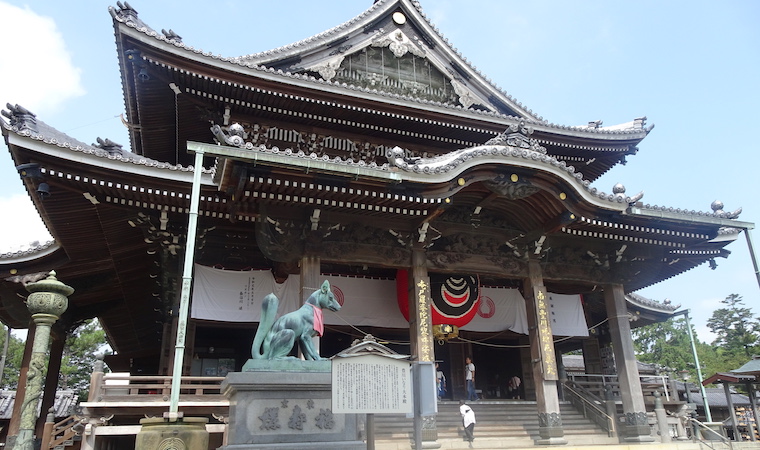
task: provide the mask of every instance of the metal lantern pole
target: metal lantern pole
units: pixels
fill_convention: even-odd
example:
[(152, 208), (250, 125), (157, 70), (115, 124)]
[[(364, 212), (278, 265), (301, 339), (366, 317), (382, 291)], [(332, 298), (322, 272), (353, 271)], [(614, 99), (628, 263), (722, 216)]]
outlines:
[(712, 422), (711, 414), (704, 386), (701, 382), (703, 378), (697, 352), (695, 341), (691, 327), (689, 313), (689, 309), (676, 312), (672, 315), (681, 315), (685, 316), (687, 329), (690, 340), (694, 361), (696, 367), (698, 379), (698, 383), (703, 401), (703, 406), (705, 410), (705, 417), (707, 422)]
[(185, 345), (192, 276), (197, 229), (198, 214), (199, 210), (202, 167), (204, 153), (202, 149), (196, 149), (194, 173), (191, 195), (190, 209), (188, 221), (188, 226), (184, 260), (177, 329), (170, 401), (170, 409), (168, 415), (169, 421), (176, 421), (179, 417), (178, 408), (182, 370), (184, 361)]
[(744, 229), (746, 241), (748, 246), (751, 259), (759, 288), (760, 286), (760, 271), (758, 267), (758, 264), (754, 250), (753, 242), (752, 241), (750, 231), (752, 228), (748, 227)]

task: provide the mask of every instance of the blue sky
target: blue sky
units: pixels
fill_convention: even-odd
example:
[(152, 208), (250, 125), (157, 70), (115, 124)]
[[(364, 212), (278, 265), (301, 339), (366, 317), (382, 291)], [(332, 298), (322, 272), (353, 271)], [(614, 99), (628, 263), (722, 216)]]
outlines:
[[(553, 124), (581, 125), (596, 119), (613, 126), (644, 115), (655, 128), (639, 147), (640, 152), (593, 184), (607, 193), (617, 181), (625, 185), (630, 195), (644, 190), (644, 203), (709, 212), (712, 200), (723, 200), (727, 212), (742, 207), (741, 221), (760, 222), (760, 206), (755, 192), (758, 186), (756, 130), (759, 122), (760, 89), (760, 1), (711, 2), (690, 0), (625, 2), (608, 0), (567, 1), (456, 0), (421, 0), (423, 11), (455, 48), (500, 88)], [(127, 134), (119, 119), (124, 107), (109, 8), (116, 1), (88, 0), (77, 2), (0, 0), (0, 21), (5, 39), (0, 49), (0, 105), (19, 104), (35, 112), (39, 119), (88, 144), (107, 137), (128, 147)], [(254, 53), (298, 41), (347, 21), (371, 6), (372, 0), (193, 1), (130, 1), (142, 20), (156, 30), (173, 29), (188, 45), (228, 57)], [(669, 299), (690, 309), (701, 340), (712, 340), (704, 323), (729, 293), (742, 294), (746, 305), (758, 312), (760, 293), (744, 236), (727, 247), (733, 254), (713, 271), (706, 265), (637, 293), (656, 300)], [(14, 211), (13, 220), (3, 219), (0, 252), (19, 249), (32, 241), (49, 239), (38, 223), (4, 144), (0, 144), (0, 208)]]

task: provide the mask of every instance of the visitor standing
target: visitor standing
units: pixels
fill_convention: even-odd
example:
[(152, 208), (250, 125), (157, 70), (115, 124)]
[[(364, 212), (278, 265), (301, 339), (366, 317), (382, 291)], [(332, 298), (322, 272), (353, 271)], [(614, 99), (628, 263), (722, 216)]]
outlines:
[[(468, 406), (464, 400), (460, 400), (460, 413), (462, 417), (463, 422), (464, 434), (465, 434), (464, 439), (471, 443), (473, 443), (474, 439), (474, 427), (476, 422), (474, 413), (472, 409)], [(470, 448), (472, 446), (470, 443)]]
[(475, 366), (472, 361), (471, 357), (467, 356), (465, 362), (465, 376), (467, 396), (467, 401), (474, 401), (478, 399), (477, 394), (475, 390)]
[(508, 388), (509, 398), (514, 399), (519, 399), (520, 397), (519, 389), (521, 384), (521, 379), (517, 375), (513, 375), (509, 380), (508, 384)]
[(437, 394), (437, 399), (440, 401), (443, 396), (445, 395), (446, 391), (446, 378), (444, 372), (439, 368), (439, 364), (437, 363), (435, 364), (436, 372)]

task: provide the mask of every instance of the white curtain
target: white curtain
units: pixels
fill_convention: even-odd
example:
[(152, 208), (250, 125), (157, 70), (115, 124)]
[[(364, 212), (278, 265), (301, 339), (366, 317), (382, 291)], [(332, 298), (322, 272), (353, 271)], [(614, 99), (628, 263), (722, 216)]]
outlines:
[[(256, 271), (229, 271), (196, 265), (195, 270), (191, 314), (192, 318), (226, 322), (257, 322), (260, 318), (262, 300), (267, 294), (274, 293), (280, 300), (278, 316), (299, 308), (302, 302), (298, 295), (299, 281), (297, 276), (288, 278), (285, 283), (276, 284), (270, 270)], [(408, 328), (408, 324), (399, 310), (396, 294), (396, 281), (392, 280), (339, 276), (325, 276), (338, 300), (343, 303), (340, 312), (324, 311), (324, 324), (336, 325), (373, 326), (391, 328)], [(508, 330), (521, 334), (528, 334), (525, 302), (518, 290), (514, 289), (481, 287), (479, 309), (473, 320), (461, 329), (470, 331), (493, 332)], [(549, 294), (549, 301), (551, 309), (553, 334), (563, 336), (589, 336), (580, 295)]]

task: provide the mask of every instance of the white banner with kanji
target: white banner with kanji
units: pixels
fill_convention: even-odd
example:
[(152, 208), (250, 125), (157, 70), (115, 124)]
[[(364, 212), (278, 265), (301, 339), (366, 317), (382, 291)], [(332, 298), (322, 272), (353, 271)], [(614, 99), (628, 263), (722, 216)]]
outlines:
[[(259, 322), (262, 302), (266, 294), (274, 293), (279, 299), (278, 316), (299, 308), (303, 301), (299, 295), (300, 280), (297, 276), (288, 278), (284, 283), (277, 284), (269, 270), (247, 271), (233, 271), (195, 265), (191, 313), (192, 318), (224, 322)], [(339, 312), (324, 311), (324, 324), (333, 325), (374, 326), (388, 328), (408, 328), (408, 324), (399, 310), (395, 280), (326, 275), (321, 279), (330, 281), (332, 291), (342, 306)], [(470, 331), (493, 332), (509, 330), (519, 334), (528, 334), (526, 304), (518, 289), (481, 287), (478, 311), (473, 320), (461, 329)], [(549, 301), (553, 334), (564, 336), (589, 336), (580, 295), (549, 294)], [(306, 287), (307, 295), (320, 286)]]

